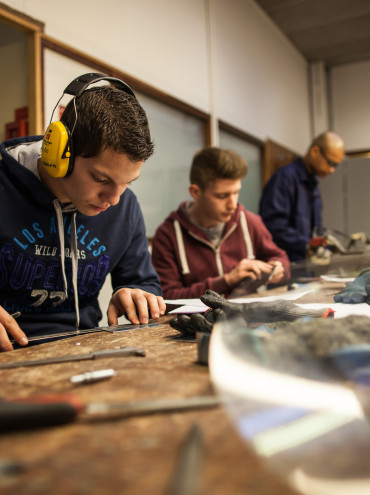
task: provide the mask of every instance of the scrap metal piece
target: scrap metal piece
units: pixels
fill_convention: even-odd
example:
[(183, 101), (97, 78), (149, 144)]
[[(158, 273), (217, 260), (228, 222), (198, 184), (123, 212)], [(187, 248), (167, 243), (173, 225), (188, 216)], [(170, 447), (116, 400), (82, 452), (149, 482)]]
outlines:
[(18, 475), (22, 473), (26, 469), (25, 464), (21, 462), (16, 460), (6, 459), (0, 458), (0, 478), (8, 477)]

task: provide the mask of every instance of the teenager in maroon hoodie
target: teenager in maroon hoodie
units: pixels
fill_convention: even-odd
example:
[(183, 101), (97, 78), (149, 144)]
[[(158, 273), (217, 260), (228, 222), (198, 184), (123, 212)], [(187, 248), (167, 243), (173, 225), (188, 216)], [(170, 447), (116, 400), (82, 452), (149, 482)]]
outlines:
[(152, 261), (160, 278), (164, 297), (170, 299), (200, 297), (208, 288), (228, 297), (254, 292), (262, 284), (286, 283), (290, 276), (289, 260), (285, 252), (276, 246), (261, 217), (247, 210), (238, 202), (241, 180), (247, 173), (247, 164), (235, 151), (210, 147), (200, 151), (194, 156), (190, 174), (190, 184), (189, 191), (194, 201), (182, 202), (177, 211), (172, 212), (158, 228), (153, 239), (152, 254)]

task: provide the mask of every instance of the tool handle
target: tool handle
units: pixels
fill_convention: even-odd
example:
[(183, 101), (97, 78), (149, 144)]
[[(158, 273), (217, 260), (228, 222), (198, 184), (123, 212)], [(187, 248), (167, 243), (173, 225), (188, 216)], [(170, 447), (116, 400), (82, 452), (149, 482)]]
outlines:
[(5, 433), (15, 431), (54, 426), (65, 424), (73, 421), (81, 410), (82, 406), (78, 399), (74, 396), (65, 395), (38, 396), (27, 398), (22, 398), (11, 401), (0, 401), (0, 432)]

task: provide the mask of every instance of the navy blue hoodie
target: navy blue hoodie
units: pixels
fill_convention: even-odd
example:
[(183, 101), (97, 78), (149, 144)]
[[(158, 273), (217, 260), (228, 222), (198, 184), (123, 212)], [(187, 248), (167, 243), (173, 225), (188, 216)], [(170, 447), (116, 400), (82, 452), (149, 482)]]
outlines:
[[(17, 321), (27, 335), (51, 333), (73, 329), (76, 325), (76, 312), (72, 279), (71, 240), (71, 221), (73, 212), (63, 213), (64, 237), (64, 246), (60, 246), (60, 235), (55, 208), (52, 202), (56, 199), (35, 174), (19, 162), (14, 147), (23, 144), (41, 142), (42, 136), (13, 139), (1, 144), (0, 180), (0, 304), (10, 313), (19, 311), (23, 314)], [(77, 252), (78, 257), (77, 276), (80, 329), (96, 327), (102, 316), (97, 297), (107, 275), (111, 272), (113, 291), (121, 287), (136, 288), (161, 296), (160, 282), (151, 262), (142, 213), (134, 193), (128, 188), (121, 197), (118, 204), (95, 216), (87, 216), (76, 212)], [(67, 288), (64, 288), (61, 249), (64, 253)], [(27, 149), (34, 146), (22, 146), (23, 154), (27, 157)]]

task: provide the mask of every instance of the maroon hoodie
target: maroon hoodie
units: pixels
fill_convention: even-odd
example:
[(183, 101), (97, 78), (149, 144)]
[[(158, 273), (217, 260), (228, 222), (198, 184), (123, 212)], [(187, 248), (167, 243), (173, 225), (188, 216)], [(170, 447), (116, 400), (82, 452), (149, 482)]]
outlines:
[[(277, 260), (283, 264), (285, 271), (284, 279), (279, 283), (286, 283), (290, 277), (290, 265), (286, 253), (273, 242), (271, 235), (265, 226), (260, 216), (247, 211), (240, 203), (231, 219), (225, 225), (221, 241), (218, 247), (214, 246), (203, 231), (190, 221), (186, 209), (187, 202), (182, 202), (177, 211), (173, 211), (158, 228), (153, 239), (152, 252), (152, 262), (160, 278), (164, 299), (199, 298), (208, 288), (227, 297), (231, 294), (232, 288), (227, 285), (224, 274), (230, 272), (243, 258), (256, 259), (266, 262)], [(255, 284), (246, 292), (254, 292), (256, 288)]]

